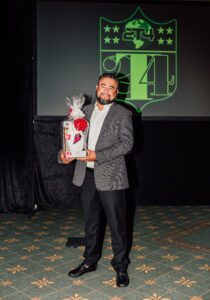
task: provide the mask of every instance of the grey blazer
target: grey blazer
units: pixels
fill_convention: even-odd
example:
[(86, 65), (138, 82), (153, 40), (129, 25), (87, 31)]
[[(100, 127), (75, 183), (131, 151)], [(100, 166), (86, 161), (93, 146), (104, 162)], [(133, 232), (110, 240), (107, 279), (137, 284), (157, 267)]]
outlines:
[[(96, 154), (96, 160), (94, 164), (94, 177), (97, 190), (104, 191), (110, 191), (124, 189), (128, 188), (129, 186), (125, 161), (125, 155), (132, 150), (133, 142), (133, 138), (132, 115), (131, 111), (114, 102), (105, 119), (95, 148)], [(77, 186), (81, 186), (84, 181), (86, 170), (86, 162), (77, 161), (74, 172), (73, 183)], [(91, 104), (84, 107), (84, 111), (89, 121), (94, 108), (94, 104)]]

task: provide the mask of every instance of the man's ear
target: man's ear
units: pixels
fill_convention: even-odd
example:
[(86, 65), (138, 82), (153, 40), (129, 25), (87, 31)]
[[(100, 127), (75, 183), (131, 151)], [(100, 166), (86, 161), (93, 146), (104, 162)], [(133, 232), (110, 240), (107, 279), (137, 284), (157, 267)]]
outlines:
[(98, 85), (96, 85), (96, 91), (98, 89)]

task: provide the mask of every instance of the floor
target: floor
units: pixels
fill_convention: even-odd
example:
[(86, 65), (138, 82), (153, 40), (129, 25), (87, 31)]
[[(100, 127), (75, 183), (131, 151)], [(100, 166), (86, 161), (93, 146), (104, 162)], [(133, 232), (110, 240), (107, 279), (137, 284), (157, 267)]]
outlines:
[(129, 266), (130, 285), (125, 288), (117, 288), (115, 282), (115, 273), (110, 264), (112, 254), (109, 231), (107, 228), (103, 256), (99, 263), (97, 271), (86, 274), (79, 278), (73, 279), (67, 276), (68, 271), (76, 266), (83, 260), (84, 246), (74, 247), (66, 247), (67, 237), (84, 237), (83, 217), (80, 208), (72, 209), (52, 209), (44, 211), (38, 211), (32, 219), (22, 214), (0, 214), (0, 300), (6, 299), (19, 300), (27, 299), (40, 300), (44, 299), (55, 300), (160, 300), (210, 300), (210, 206), (140, 206), (136, 208), (134, 223), (134, 233), (133, 244), (130, 256), (131, 262)]

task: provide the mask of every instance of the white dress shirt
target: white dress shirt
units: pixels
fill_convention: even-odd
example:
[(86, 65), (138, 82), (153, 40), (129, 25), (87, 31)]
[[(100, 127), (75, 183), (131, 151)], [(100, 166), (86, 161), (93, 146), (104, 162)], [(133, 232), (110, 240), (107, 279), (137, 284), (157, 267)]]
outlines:
[[(88, 140), (88, 149), (95, 151), (95, 147), (103, 124), (106, 116), (112, 104), (106, 105), (104, 105), (102, 110), (99, 110), (99, 109), (96, 102), (90, 121), (90, 124)], [(87, 167), (90, 168), (94, 168), (94, 162), (87, 162)]]

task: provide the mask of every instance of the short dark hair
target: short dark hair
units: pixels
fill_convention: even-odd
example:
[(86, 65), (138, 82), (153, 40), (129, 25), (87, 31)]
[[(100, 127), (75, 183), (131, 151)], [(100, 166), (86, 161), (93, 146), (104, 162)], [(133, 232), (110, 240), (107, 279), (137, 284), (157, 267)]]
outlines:
[(115, 80), (117, 82), (118, 86), (117, 88), (119, 89), (119, 81), (115, 74), (111, 73), (104, 73), (102, 74), (101, 74), (98, 80), (98, 85), (99, 83), (99, 82), (101, 79), (106, 77), (111, 78)]

